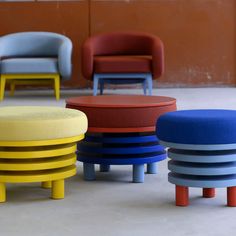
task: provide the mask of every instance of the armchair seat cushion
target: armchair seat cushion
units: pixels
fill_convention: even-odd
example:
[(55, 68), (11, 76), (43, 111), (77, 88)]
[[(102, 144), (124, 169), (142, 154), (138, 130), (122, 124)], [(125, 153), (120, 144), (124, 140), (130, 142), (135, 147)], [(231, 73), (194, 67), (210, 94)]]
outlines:
[(9, 58), (1, 61), (1, 74), (43, 74), (41, 73), (47, 74), (58, 73), (58, 62), (56, 58)]
[(94, 72), (97, 73), (150, 73), (152, 70), (152, 57), (150, 56), (95, 56), (94, 59)]

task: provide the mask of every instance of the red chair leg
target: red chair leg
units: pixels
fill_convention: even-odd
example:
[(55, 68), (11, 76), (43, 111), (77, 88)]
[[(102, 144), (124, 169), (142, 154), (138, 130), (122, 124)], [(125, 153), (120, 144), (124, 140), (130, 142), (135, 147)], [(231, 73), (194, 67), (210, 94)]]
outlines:
[(236, 187), (228, 187), (227, 190), (227, 206), (232, 207), (236, 207)]
[(188, 206), (189, 202), (189, 193), (188, 188), (189, 187), (181, 186), (176, 185), (176, 206)]
[(215, 189), (213, 188), (203, 188), (203, 197), (206, 198), (211, 198), (215, 197)]

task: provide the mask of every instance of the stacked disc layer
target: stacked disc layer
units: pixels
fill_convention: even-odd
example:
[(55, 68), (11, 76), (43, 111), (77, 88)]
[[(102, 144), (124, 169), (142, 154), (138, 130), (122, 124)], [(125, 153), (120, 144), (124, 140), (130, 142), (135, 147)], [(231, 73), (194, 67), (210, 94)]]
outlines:
[(96, 164), (120, 165), (135, 164), (141, 164), (157, 162), (162, 160), (166, 158), (166, 153), (162, 145), (160, 145), (156, 136), (152, 131), (147, 133), (87, 133), (84, 140), (78, 144), (78, 160), (82, 162)]

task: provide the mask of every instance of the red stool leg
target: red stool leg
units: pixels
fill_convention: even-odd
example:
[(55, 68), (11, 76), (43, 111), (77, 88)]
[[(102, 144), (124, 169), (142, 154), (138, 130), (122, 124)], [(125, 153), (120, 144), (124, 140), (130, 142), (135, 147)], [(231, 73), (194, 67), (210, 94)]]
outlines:
[(189, 187), (181, 186), (176, 185), (176, 206), (188, 206), (189, 202), (189, 193), (188, 188)]
[(227, 190), (227, 206), (234, 207), (236, 207), (236, 187), (228, 187)]
[(215, 197), (215, 189), (213, 188), (203, 188), (203, 197), (206, 198), (211, 198)]

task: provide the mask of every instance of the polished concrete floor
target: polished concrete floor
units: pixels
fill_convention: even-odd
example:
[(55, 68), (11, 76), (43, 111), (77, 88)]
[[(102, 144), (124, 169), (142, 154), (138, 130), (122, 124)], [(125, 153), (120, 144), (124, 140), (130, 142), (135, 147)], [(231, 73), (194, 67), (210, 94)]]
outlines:
[[(82, 165), (78, 164), (78, 175), (66, 181), (66, 196), (64, 200), (51, 200), (49, 190), (41, 189), (39, 183), (31, 184), (8, 184), (7, 189), (7, 202), (0, 205), (0, 236), (95, 236), (111, 236), (137, 236), (141, 235), (154, 236), (172, 235), (179, 236), (189, 235), (210, 236), (235, 235), (236, 229), (236, 208), (226, 207), (226, 189), (217, 189), (217, 196), (213, 199), (201, 199), (201, 189), (194, 188), (190, 189), (190, 206), (183, 208), (174, 206), (174, 186), (167, 182), (167, 160), (159, 163), (159, 173), (155, 175), (145, 175), (145, 183), (141, 184), (131, 183), (131, 166), (112, 166), (111, 173), (97, 173), (97, 181), (88, 182), (82, 180)], [(153, 91), (155, 95), (171, 96), (177, 98), (178, 104), (178, 109), (209, 108), (219, 108), (236, 109), (236, 88), (204, 88), (200, 89), (157, 89)], [(59, 102), (55, 101), (51, 91), (17, 91), (14, 97), (7, 96), (0, 106), (27, 105), (37, 105), (64, 106), (66, 97), (85, 95), (89, 95), (93, 92), (86, 90), (76, 90), (70, 91), (64, 90), (62, 94), (62, 98)], [(122, 93), (141, 94), (141, 90), (110, 90), (105, 93), (113, 94)]]

